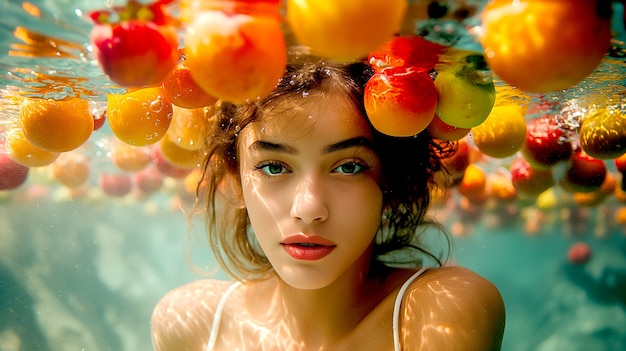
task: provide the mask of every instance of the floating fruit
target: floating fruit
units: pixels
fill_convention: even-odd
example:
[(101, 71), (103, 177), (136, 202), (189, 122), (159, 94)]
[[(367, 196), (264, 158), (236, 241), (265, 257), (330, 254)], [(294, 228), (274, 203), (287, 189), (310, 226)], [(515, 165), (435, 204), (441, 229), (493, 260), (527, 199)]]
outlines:
[(448, 54), (441, 56), (442, 62), (435, 67), (437, 75), (434, 81), (435, 87), (438, 93), (437, 114), (442, 121), (449, 125), (461, 128), (473, 128), (482, 123), (488, 116), (494, 106), (496, 94), (490, 71), (486, 67), (483, 56), (472, 52), (462, 51), (452, 51)]
[(427, 73), (414, 71), (409, 67), (391, 67), (373, 75), (366, 84), (364, 96), (364, 103), (368, 118), (374, 127), (380, 132), (388, 135), (402, 137), (410, 136), (420, 133), (430, 124), (434, 117), (437, 104), (437, 92), (431, 79)]
[(9, 155), (0, 153), (0, 190), (12, 190), (20, 186), (27, 180), (29, 172), (29, 168), (18, 163), (11, 159)]
[(134, 172), (144, 169), (149, 164), (152, 162), (152, 158), (150, 148), (134, 146), (124, 143), (119, 143), (114, 146), (111, 155), (112, 162), (121, 170), (125, 171)]
[(536, 197), (553, 186), (555, 182), (552, 171), (551, 169), (535, 169), (531, 167), (530, 163), (522, 158), (514, 160), (510, 168), (512, 184), (520, 196), (533, 198)]
[(157, 1), (151, 4), (145, 5), (136, 0), (129, 0), (126, 6), (91, 12), (90, 17), (95, 24), (90, 36), (94, 49), (94, 53), (103, 70), (113, 82), (125, 87), (138, 87), (159, 84), (174, 67), (179, 59), (177, 31), (173, 19), (165, 11), (164, 6), (168, 1)]
[(626, 152), (626, 117), (617, 109), (601, 108), (585, 116), (582, 121), (579, 131), (580, 140), (580, 144), (583, 150), (589, 155), (595, 158), (602, 159), (612, 159), (618, 157)]
[(168, 161), (164, 156), (158, 145), (155, 145), (152, 149), (153, 162), (158, 170), (165, 176), (168, 177), (178, 179), (184, 178), (192, 172), (193, 168), (186, 168), (175, 165)]
[(427, 128), (431, 136), (435, 139), (450, 141), (459, 140), (463, 138), (468, 135), (472, 128), (461, 128), (452, 126), (447, 124), (440, 119), (436, 113), (433, 119)]
[(74, 98), (67, 100), (61, 100), (30, 98), (24, 100), (20, 110), (20, 121), (26, 139), (38, 148), (51, 152), (64, 152), (74, 150), (86, 142), (94, 130), (94, 120), (89, 110), (88, 102), (82, 99)]
[(474, 164), (470, 164), (466, 169), (462, 180), (460, 184), (456, 188), (459, 193), (464, 196), (471, 200), (479, 200), (483, 199), (486, 195), (486, 174), (484, 170), (478, 166)]
[(206, 144), (207, 128), (209, 120), (213, 113), (213, 109), (208, 107), (204, 108), (190, 109), (186, 109), (174, 107), (172, 120), (165, 137), (181, 148), (193, 151), (204, 148)]
[(527, 125), (527, 131), (525, 141), (521, 148), (521, 152), (524, 157), (534, 168), (541, 169), (549, 168), (560, 162), (569, 160), (573, 152), (572, 145), (562, 129), (560, 129), (555, 119), (547, 115), (532, 120)]
[(105, 194), (116, 197), (122, 197), (130, 193), (132, 189), (133, 185), (131, 177), (127, 174), (107, 173), (101, 173), (99, 179), (99, 185)]
[(582, 152), (577, 152), (572, 155), (570, 164), (563, 179), (559, 183), (562, 188), (569, 192), (580, 192), (585, 193), (599, 190), (601, 186), (604, 182), (607, 175), (607, 168), (605, 164), (602, 160), (596, 159)]
[(521, 147), (524, 142), (526, 135), (526, 121), (518, 105), (504, 105), (494, 107), (486, 120), (481, 124), (471, 130), (473, 140), (478, 149), (488, 156), (499, 158), (504, 158), (514, 155)]
[(64, 153), (53, 163), (51, 168), (53, 176), (62, 184), (70, 188), (75, 188), (85, 183), (89, 179), (90, 169), (89, 159), (86, 155), (76, 152), (72, 152), (68, 153)]
[(133, 174), (133, 180), (144, 196), (149, 196), (161, 189), (164, 183), (164, 176), (157, 168), (153, 167), (147, 167)]
[(176, 106), (188, 109), (192, 109), (199, 108), (211, 105), (217, 101), (217, 99), (203, 90), (196, 82), (193, 78), (187, 64), (184, 60), (178, 64), (168, 75), (162, 82), (163, 90), (167, 98)]
[(10, 155), (13, 160), (27, 167), (38, 167), (48, 165), (55, 161), (59, 157), (60, 153), (43, 150), (35, 146), (27, 140), (21, 128), (15, 128), (7, 132), (6, 137), (6, 142), (5, 146)]
[(152, 87), (137, 90), (122, 94), (109, 94), (107, 98), (108, 102), (107, 107), (107, 115), (109, 120), (109, 124), (114, 134), (122, 141), (131, 145), (142, 146), (153, 144), (162, 138), (170, 124), (173, 112), (172, 104), (166, 99), (161, 87)]
[(371, 0), (364, 4), (361, 0), (345, 0), (341, 1), (329, 0), (287, 0), (286, 9), (286, 16), (289, 26), (297, 40), (302, 44), (311, 47), (312, 53), (337, 60), (348, 61), (365, 57), (399, 31), (402, 25), (407, 6), (407, 0)]
[(520, 89), (532, 92), (544, 92), (561, 90), (574, 86), (595, 70), (609, 49), (611, 37), (611, 1), (597, 0), (565, 0), (555, 1), (533, 0), (495, 0), (487, 3), (483, 11), (481, 41), (489, 67), (507, 83)]
[(591, 257), (591, 249), (589, 245), (583, 242), (575, 242), (569, 247), (567, 255), (569, 263), (579, 264), (583, 264), (587, 262)]
[(427, 72), (433, 70), (436, 64), (439, 63), (439, 56), (444, 53), (447, 47), (427, 40), (420, 36), (416, 35), (400, 35), (388, 40), (381, 46), (368, 54), (368, 62), (375, 71), (381, 71), (389, 67), (412, 67), (414, 71)]
[(278, 18), (278, 7), (277, 5), (275, 14), (259, 13), (238, 13), (216, 10), (200, 11), (187, 27), (185, 37), (186, 62), (196, 83), (210, 95), (235, 103), (240, 103), (266, 95), (273, 89), (284, 73), (286, 65), (286, 44)]
[(194, 150), (190, 150), (182, 148), (168, 138), (163, 138), (159, 143), (160, 150), (165, 160), (176, 166), (183, 168), (195, 168), (200, 166), (204, 158), (204, 152), (202, 149)]

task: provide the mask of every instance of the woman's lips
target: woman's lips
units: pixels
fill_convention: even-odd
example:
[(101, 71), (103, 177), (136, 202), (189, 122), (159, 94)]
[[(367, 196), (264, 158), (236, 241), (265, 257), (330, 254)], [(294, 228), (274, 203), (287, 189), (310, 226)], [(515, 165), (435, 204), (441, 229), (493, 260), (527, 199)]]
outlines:
[(281, 243), (285, 251), (294, 258), (300, 260), (318, 260), (328, 255), (335, 249), (336, 245), (335, 243), (325, 238), (313, 235), (309, 236), (302, 234), (298, 234), (285, 238)]

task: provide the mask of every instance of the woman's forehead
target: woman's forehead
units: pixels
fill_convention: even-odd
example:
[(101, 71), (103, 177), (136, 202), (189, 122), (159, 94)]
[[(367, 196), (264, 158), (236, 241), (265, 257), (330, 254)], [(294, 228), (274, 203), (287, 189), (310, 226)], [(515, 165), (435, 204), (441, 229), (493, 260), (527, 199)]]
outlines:
[(326, 97), (316, 94), (300, 99), (282, 101), (264, 113), (260, 119), (251, 123), (242, 130), (242, 137), (245, 135), (255, 140), (266, 138), (297, 138), (312, 134), (319, 136), (326, 134), (350, 134), (371, 137), (371, 128), (367, 122), (366, 118), (356, 106), (346, 97)]

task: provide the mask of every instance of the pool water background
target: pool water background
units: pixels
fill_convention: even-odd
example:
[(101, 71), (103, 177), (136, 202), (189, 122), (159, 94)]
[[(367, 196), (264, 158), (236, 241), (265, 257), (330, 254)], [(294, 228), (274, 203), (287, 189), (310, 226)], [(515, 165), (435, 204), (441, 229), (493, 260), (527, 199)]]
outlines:
[[(32, 184), (14, 194), (11, 202), (0, 204), (1, 247), (0, 252), (0, 350), (15, 350), (16, 336), (30, 342), (23, 350), (150, 350), (149, 319), (152, 307), (164, 293), (177, 286), (207, 276), (228, 279), (217, 270), (203, 237), (201, 219), (189, 220), (169, 195), (158, 195), (149, 200), (117, 199), (71, 199), (62, 197), (63, 189), (52, 190)], [(531, 237), (523, 231), (523, 220), (518, 220), (496, 228), (482, 221), (464, 224), (473, 227), (470, 235), (454, 238), (452, 261), (473, 269), (492, 281), (501, 290), (507, 309), (507, 322), (503, 350), (519, 351), (588, 350), (619, 351), (626, 345), (626, 238), (623, 228), (613, 228), (602, 237), (594, 236), (595, 220), (592, 215), (588, 220), (577, 224), (587, 226), (578, 234), (566, 233), (560, 223), (546, 228)], [(594, 252), (592, 258), (586, 265), (575, 265), (567, 261), (567, 251), (572, 242), (581, 240), (589, 244)], [(40, 343), (37, 333), (46, 338), (48, 347)]]
[[(107, 197), (94, 190), (81, 197), (71, 197), (66, 190), (55, 184), (44, 170), (34, 170), (25, 185), (0, 199), (0, 351), (14, 351), (22, 340), (24, 350), (117, 350), (150, 350), (149, 318), (153, 306), (164, 293), (177, 286), (205, 276), (227, 279), (216, 267), (206, 243), (200, 218), (188, 219), (187, 215), (192, 209), (180, 196), (180, 183), (171, 179), (163, 191), (145, 199), (133, 194), (121, 199)], [(452, 261), (473, 269), (493, 282), (502, 292), (507, 308), (507, 326), (502, 349), (515, 351), (592, 350), (624, 350), (626, 343), (626, 228), (611, 224), (609, 213), (615, 202), (609, 202), (593, 209), (558, 208), (546, 214), (529, 211), (508, 216), (494, 210), (473, 221), (454, 211), (441, 217), (445, 225), (463, 227), (462, 234), (454, 237)], [(15, 57), (0, 56), (0, 89), (19, 87), (38, 94), (42, 85), (56, 98), (73, 92), (67, 89), (68, 82), (86, 93), (115, 89), (90, 61), (84, 46), (64, 47), (75, 59)], [(38, 19), (24, 12), (20, 1), (0, 0), (2, 10), (0, 48), (1, 55), (15, 49), (14, 28), (21, 26), (52, 34), (71, 43), (83, 43), (91, 25), (79, 16), (74, 9), (88, 10), (102, 7), (103, 1), (32, 1), (43, 11)], [(110, 131), (105, 128), (93, 134), (88, 146), (94, 168), (108, 167), (103, 154)], [(567, 261), (567, 250), (576, 240), (590, 244), (593, 253), (590, 261), (580, 266)], [(524, 227), (543, 215), (537, 232), (529, 236)], [(0, 126), (10, 120), (11, 109), (0, 109)], [(41, 79), (42, 74), (67, 80)], [(99, 94), (92, 99), (104, 99)]]

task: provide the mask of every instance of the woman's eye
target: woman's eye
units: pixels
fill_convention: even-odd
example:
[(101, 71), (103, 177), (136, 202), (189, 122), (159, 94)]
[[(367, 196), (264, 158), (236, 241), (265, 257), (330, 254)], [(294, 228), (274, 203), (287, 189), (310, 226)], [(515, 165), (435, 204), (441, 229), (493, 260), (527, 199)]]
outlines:
[(266, 175), (270, 176), (279, 175), (284, 173), (288, 173), (288, 169), (283, 165), (279, 163), (271, 162), (266, 162), (268, 163), (263, 163), (257, 166), (256, 169), (261, 171), (262, 172)]
[(342, 164), (336, 168), (335, 167), (334, 172), (348, 174), (354, 174), (362, 172), (370, 168), (365, 165), (357, 162), (351, 161), (352, 162), (347, 162)]

